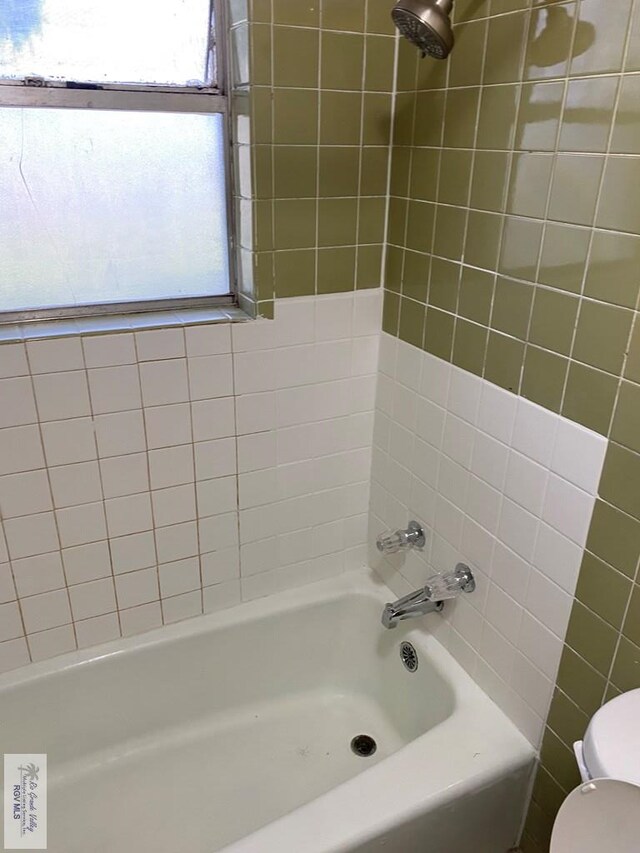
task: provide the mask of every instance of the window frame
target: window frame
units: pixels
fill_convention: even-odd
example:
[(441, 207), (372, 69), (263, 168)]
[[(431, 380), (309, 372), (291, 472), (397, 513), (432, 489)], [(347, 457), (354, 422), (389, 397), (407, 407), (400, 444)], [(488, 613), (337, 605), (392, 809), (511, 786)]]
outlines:
[(232, 128), (227, 85), (229, 78), (228, 25), (224, 0), (210, 0), (210, 24), (209, 63), (215, 51), (216, 80), (210, 85), (196, 86), (171, 86), (147, 84), (101, 84), (30, 77), (19, 80), (0, 79), (0, 115), (3, 107), (113, 110), (135, 112), (220, 114), (223, 118), (225, 197), (227, 223), (227, 247), (229, 271), (229, 294), (210, 296), (74, 305), (51, 308), (37, 308), (18, 311), (3, 311), (0, 305), (0, 325), (30, 321), (64, 320), (84, 317), (183, 311), (189, 309), (216, 309), (237, 305), (237, 266), (235, 258), (232, 150)]

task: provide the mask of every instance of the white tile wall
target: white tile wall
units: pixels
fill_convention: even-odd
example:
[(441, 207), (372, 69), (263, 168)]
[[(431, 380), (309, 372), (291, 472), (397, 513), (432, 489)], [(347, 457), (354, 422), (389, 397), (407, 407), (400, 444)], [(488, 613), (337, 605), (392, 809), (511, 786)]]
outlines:
[[(586, 538), (606, 450), (606, 439), (383, 333), (380, 344), (380, 368), (374, 430), (370, 526), (370, 561), (398, 596), (424, 584), (431, 573), (452, 569), (459, 560), (472, 565), (479, 586), (473, 595), (447, 604), (443, 616), (430, 620), (429, 627), (533, 742), (539, 744), (557, 671)], [(381, 560), (373, 542), (382, 529), (404, 527), (412, 517), (421, 521), (429, 532), (426, 551)]]
[(288, 300), (277, 303), (275, 321), (99, 335), (0, 346), (0, 671), (221, 608), (331, 575), (365, 562), (371, 450), (382, 292), (367, 291), (342, 295)]

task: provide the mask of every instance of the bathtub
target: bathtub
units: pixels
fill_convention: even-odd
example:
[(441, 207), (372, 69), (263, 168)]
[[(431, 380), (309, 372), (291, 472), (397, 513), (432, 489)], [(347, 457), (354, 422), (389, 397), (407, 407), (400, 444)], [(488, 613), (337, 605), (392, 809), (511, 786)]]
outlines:
[[(0, 739), (3, 753), (48, 753), (48, 851), (55, 853), (295, 853), (387, 851), (405, 853), (504, 853), (516, 843), (535, 755), (528, 742), (429, 633), (420, 619), (386, 631), (379, 623), (383, 603), (395, 597), (370, 572), (363, 570), (146, 634), (25, 668), (0, 677)], [(350, 740), (361, 733), (374, 739), (378, 749), (369, 757), (353, 754)], [(403, 641), (413, 644), (419, 667), (410, 673), (398, 652)]]

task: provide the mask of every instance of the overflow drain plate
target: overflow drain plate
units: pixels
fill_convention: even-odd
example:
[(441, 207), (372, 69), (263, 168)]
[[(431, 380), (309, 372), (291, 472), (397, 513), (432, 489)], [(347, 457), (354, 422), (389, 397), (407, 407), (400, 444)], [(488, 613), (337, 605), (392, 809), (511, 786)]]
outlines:
[(400, 646), (400, 657), (406, 669), (412, 673), (416, 672), (419, 664), (417, 652), (414, 646), (408, 642), (402, 642)]
[(353, 753), (360, 757), (370, 757), (376, 752), (377, 748), (376, 741), (368, 735), (364, 734), (360, 734), (353, 738), (350, 745)]

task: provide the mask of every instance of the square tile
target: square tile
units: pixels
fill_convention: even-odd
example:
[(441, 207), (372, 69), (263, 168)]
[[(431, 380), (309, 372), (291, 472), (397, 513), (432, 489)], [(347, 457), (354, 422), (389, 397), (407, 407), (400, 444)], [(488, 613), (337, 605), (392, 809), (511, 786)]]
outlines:
[(238, 521), (236, 513), (229, 513), (202, 519), (198, 523), (201, 549), (205, 553), (238, 545)]
[(25, 638), (14, 639), (0, 643), (0, 672), (6, 672), (28, 664), (30, 661), (29, 651)]
[(185, 347), (184, 332), (182, 328), (166, 328), (139, 332), (135, 333), (135, 339), (138, 361), (142, 362), (147, 361), (179, 358), (185, 356)]
[(198, 592), (190, 592), (180, 595), (162, 600), (163, 620), (166, 625), (202, 614), (202, 596), (199, 590)]
[(530, 565), (508, 547), (501, 542), (497, 540), (491, 564), (491, 578), (493, 583), (498, 585), (513, 599), (520, 604), (524, 603), (526, 595), (530, 571)]
[(142, 386), (142, 393), (145, 406), (156, 406), (174, 403), (185, 402), (189, 400), (189, 393), (186, 364), (186, 359), (175, 359), (157, 362), (148, 362), (140, 365), (140, 378)]
[(534, 570), (531, 574), (525, 605), (530, 614), (556, 635), (560, 639), (564, 638), (569, 619), (572, 602), (571, 596), (539, 572)]
[(140, 384), (137, 365), (92, 369), (88, 370), (89, 384), (94, 414), (103, 414), (138, 409), (141, 405)]
[(224, 397), (216, 399), (203, 400), (192, 403), (193, 435), (193, 440), (197, 442), (216, 439), (235, 435), (235, 410), (233, 397)]
[[(42, 437), (47, 463), (51, 466), (68, 464), (92, 460), (97, 458), (96, 440), (92, 418), (79, 418), (62, 422), (42, 423)], [(40, 445), (40, 438), (33, 437), (34, 448), (32, 452), (36, 458), (42, 458), (42, 451), (38, 452)], [(31, 439), (30, 435), (26, 442), (27, 449)], [(2, 434), (0, 434), (0, 445), (2, 440)]]
[(102, 489), (98, 464), (96, 461), (49, 468), (49, 474), (54, 503), (56, 508), (60, 508), (98, 501), (102, 499)]
[(165, 564), (159, 567), (159, 574), (161, 597), (165, 598), (200, 589), (200, 563), (198, 557)]
[(156, 527), (178, 524), (196, 519), (196, 509), (195, 490), (192, 483), (159, 490), (152, 491), (153, 519)]
[(28, 597), (23, 599), (21, 605), (25, 628), (28, 634), (68, 624), (72, 621), (67, 590), (59, 590)]
[(171, 447), (149, 451), (148, 458), (151, 486), (155, 490), (194, 482), (194, 452), (193, 445), (189, 444), (175, 447)]
[(121, 636), (118, 615), (115, 613), (109, 613), (104, 615), (94, 617), (76, 622), (75, 627), (78, 645), (80, 649), (97, 645), (117, 639)]
[(149, 477), (147, 455), (143, 453), (136, 453), (125, 456), (117, 456), (100, 460), (100, 470), (103, 492), (106, 499), (140, 493), (149, 490)]
[(509, 450), (507, 446), (483, 433), (477, 431), (475, 439), (470, 470), (478, 477), (496, 489), (502, 491), (509, 461)]
[(56, 516), (62, 547), (67, 548), (79, 545), (105, 540), (107, 536), (107, 531), (105, 523), (104, 508), (103, 503), (91, 503), (78, 506), (56, 510)]
[(159, 601), (121, 610), (119, 614), (122, 630), (122, 635), (126, 637), (140, 634), (158, 627), (162, 626), (162, 614)]
[(604, 435), (608, 433), (615, 404), (618, 386), (618, 378), (612, 375), (571, 360), (568, 375), (562, 410), (562, 414), (569, 419), (579, 423), (588, 428)]
[(512, 441), (513, 448), (519, 451), (534, 461), (547, 467), (550, 465), (554, 446), (558, 420), (556, 416), (541, 407), (521, 398), (518, 402), (518, 406)]
[(157, 529), (155, 534), (157, 554), (158, 563), (171, 562), (197, 555), (200, 549), (196, 522), (188, 522)]
[(206, 587), (203, 591), (203, 605), (205, 614), (235, 606), (241, 603), (240, 581), (236, 580), (229, 580), (215, 585)]
[[(22, 426), (13, 428), (0, 429), (0, 474), (9, 474), (36, 469), (44, 467), (44, 457), (41, 436), (37, 426)], [(46, 447), (48, 431), (43, 427), (43, 433)]]
[(24, 631), (17, 601), (0, 605), (0, 641), (4, 641), (17, 638), (24, 635)]
[(27, 361), (25, 344), (20, 343), (15, 343), (11, 344), (3, 344), (0, 353), (0, 378), (9, 378), (29, 375), (29, 365)]
[[(63, 549), (62, 556), (66, 578), (69, 585), (88, 582), (111, 575), (111, 563), (109, 543), (102, 541)], [(112, 540), (112, 547), (117, 540)]]
[(156, 568), (150, 568), (119, 575), (115, 579), (115, 584), (119, 609), (124, 609), (159, 600), (158, 574)]
[(192, 423), (190, 407), (188, 403), (179, 404), (156, 407), (146, 407), (144, 414), (149, 449), (152, 449), (190, 443), (192, 439)]
[(580, 311), (572, 353), (572, 358), (618, 376), (622, 369), (634, 315), (632, 311), (615, 306), (583, 300)]
[(28, 376), (19, 378), (0, 379), (0, 427), (10, 427), (34, 423), (38, 420), (31, 380)]
[(276, 432), (262, 432), (238, 437), (237, 442), (238, 464), (238, 472), (242, 473), (267, 468), (273, 468), (276, 464)]
[(537, 519), (531, 513), (509, 500), (505, 498), (502, 504), (498, 533), (501, 540), (526, 560), (530, 560), (533, 554), (538, 527)]
[(55, 373), (64, 371), (81, 370), (85, 367), (80, 337), (70, 337), (55, 339), (29, 341), (26, 346), (32, 374)]
[(32, 661), (36, 662), (48, 659), (72, 651), (76, 650), (76, 641), (73, 628), (70, 624), (54, 628), (29, 635), (28, 640)]
[(146, 444), (143, 419), (141, 411), (129, 411), (125, 412), (100, 415), (95, 418), (95, 428), (98, 451), (101, 458), (134, 453), (146, 450)]
[(627, 606), (632, 589), (630, 580), (602, 561), (585, 551), (576, 589), (576, 598), (600, 617), (617, 629), (621, 628)]
[(240, 555), (237, 547), (233, 547), (202, 555), (201, 560), (202, 582), (205, 587), (231, 580), (240, 577)]
[(548, 471), (545, 467), (541, 466), (519, 453), (512, 451), (509, 458), (505, 484), (505, 494), (525, 509), (537, 516), (541, 514), (547, 485)]
[(196, 443), (195, 448), (196, 480), (205, 480), (232, 475), (236, 473), (236, 438), (226, 438), (218, 440)]
[(84, 357), (87, 368), (95, 368), (135, 364), (136, 356), (133, 334), (125, 334), (97, 335), (83, 337), (83, 343)]
[(518, 405), (518, 400), (514, 395), (495, 386), (485, 383), (482, 392), (478, 417), (478, 424), (479, 428), (495, 439), (501, 441), (507, 445), (511, 443)]
[(582, 558), (582, 548), (565, 536), (546, 524), (541, 524), (539, 530), (533, 558), (533, 562), (536, 567), (568, 593), (574, 595)]
[(548, 711), (553, 689), (553, 683), (538, 670), (522, 655), (516, 655), (511, 678), (511, 687), (523, 698), (527, 705), (544, 719)]
[(555, 473), (591, 494), (596, 495), (607, 447), (606, 439), (593, 431), (585, 429), (563, 418), (559, 423), (551, 466)]
[(624, 574), (631, 578), (635, 575), (637, 556), (640, 551), (640, 522), (607, 503), (601, 500), (596, 500), (587, 541), (587, 549)]
[(199, 518), (234, 511), (238, 508), (237, 486), (236, 477), (224, 477), (211, 480), (201, 481), (196, 484), (197, 510)]
[(55, 552), (13, 561), (13, 570), (18, 596), (23, 597), (65, 588), (65, 579), (60, 552)]
[(10, 555), (12, 560), (38, 555), (57, 550), (59, 549), (58, 536), (53, 512), (44, 513), (5, 520), (4, 528)]
[(270, 351), (250, 352), (241, 352), (234, 356), (234, 370), (235, 392), (239, 395), (245, 395), (260, 392), (275, 390), (275, 353)]
[(108, 529), (111, 537), (124, 536), (128, 534), (141, 532), (152, 529), (153, 525), (150, 496), (148, 492), (143, 494), (115, 498), (105, 501), (105, 506)]
[(39, 416), (42, 421), (46, 421), (75, 418), (90, 415), (91, 411), (86, 376), (84, 371), (73, 371), (35, 376), (33, 380)]
[(69, 590), (69, 594), (74, 621), (91, 618), (116, 611), (116, 602), (113, 578), (106, 578), (72, 586)]
[(200, 400), (221, 397), (226, 397), (233, 394), (233, 371), (231, 355), (218, 355), (214, 356), (193, 357), (188, 359), (188, 367), (190, 396), (192, 400)]
[(519, 647), (530, 660), (545, 674), (552, 680), (555, 680), (562, 650), (562, 641), (549, 630), (539, 621), (525, 611), (523, 615), (519, 640)]
[(201, 326), (193, 326), (185, 328), (186, 346), (187, 356), (191, 357), (223, 354), (231, 352), (231, 324), (209, 324)]
[(618, 642), (619, 635), (614, 628), (601, 619), (576, 600), (573, 605), (570, 621), (567, 631), (566, 644), (599, 672), (604, 675), (608, 676)]
[(0, 476), (0, 511), (5, 519), (17, 516), (44, 512), (53, 508), (47, 475), (45, 470), (39, 470), (19, 474)]
[(542, 517), (553, 527), (582, 547), (586, 541), (595, 498), (552, 473), (549, 479)]
[(109, 540), (113, 564), (113, 570), (115, 574), (124, 573), (155, 566), (157, 562), (154, 534), (150, 532), (143, 532)]
[(257, 394), (251, 394), (235, 397), (235, 401), (237, 425), (237, 434), (240, 435), (273, 429), (276, 425), (276, 396), (274, 392), (266, 392)]

